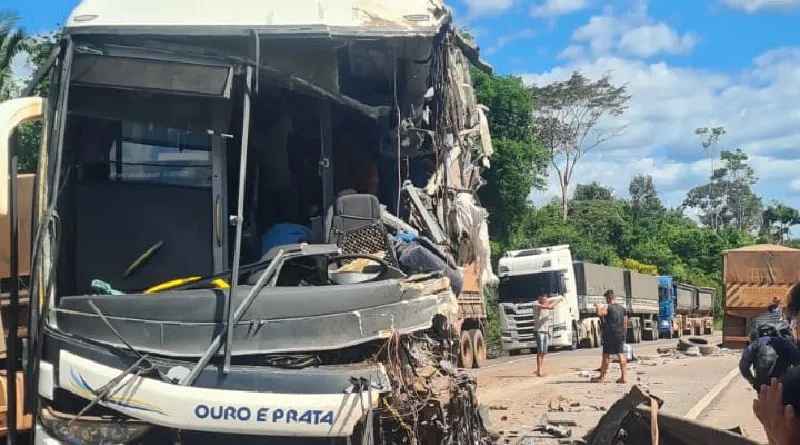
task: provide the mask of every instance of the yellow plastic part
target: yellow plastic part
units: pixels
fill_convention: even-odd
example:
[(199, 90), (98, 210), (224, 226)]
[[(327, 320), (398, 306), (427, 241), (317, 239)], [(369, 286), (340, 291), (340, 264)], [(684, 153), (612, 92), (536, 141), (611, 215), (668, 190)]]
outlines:
[[(200, 280), (203, 277), (190, 277), (186, 278), (181, 278), (167, 281), (151, 287), (144, 291), (145, 294), (152, 294), (187, 284)], [(211, 284), (215, 287), (221, 289), (227, 289), (231, 286), (224, 280), (218, 278), (211, 281)]]

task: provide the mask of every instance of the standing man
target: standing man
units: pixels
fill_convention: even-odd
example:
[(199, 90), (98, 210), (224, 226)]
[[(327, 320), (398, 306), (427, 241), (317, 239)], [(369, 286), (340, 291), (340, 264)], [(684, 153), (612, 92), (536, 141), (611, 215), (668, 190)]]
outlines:
[(533, 307), (534, 328), (537, 347), (537, 371), (536, 375), (539, 377), (544, 377), (543, 368), (543, 360), (548, 350), (549, 328), (549, 319), (551, 310), (564, 300), (559, 296), (553, 303), (548, 302), (548, 294), (542, 293), (538, 300), (538, 304)]
[(596, 314), (604, 319), (602, 332), (603, 350), (600, 375), (591, 379), (593, 383), (603, 383), (608, 368), (611, 354), (615, 354), (619, 361), (621, 373), (621, 377), (615, 382), (620, 383), (627, 383), (626, 360), (624, 353), (624, 347), (628, 324), (627, 311), (623, 306), (615, 303), (615, 297), (613, 291), (609, 289), (604, 294), (607, 304), (604, 309), (601, 304), (596, 305)]

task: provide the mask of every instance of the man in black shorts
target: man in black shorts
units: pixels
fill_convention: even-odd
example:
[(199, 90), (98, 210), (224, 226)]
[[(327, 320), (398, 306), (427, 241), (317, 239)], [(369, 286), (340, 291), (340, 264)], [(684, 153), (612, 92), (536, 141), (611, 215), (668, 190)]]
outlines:
[(602, 338), (603, 342), (602, 359), (600, 375), (591, 379), (592, 383), (603, 383), (608, 368), (611, 354), (617, 355), (620, 364), (621, 376), (616, 383), (626, 383), (626, 359), (623, 352), (627, 330), (627, 310), (621, 305), (615, 303), (615, 297), (612, 290), (607, 290), (604, 295), (607, 303), (605, 308), (598, 304), (596, 306), (597, 315), (603, 318)]

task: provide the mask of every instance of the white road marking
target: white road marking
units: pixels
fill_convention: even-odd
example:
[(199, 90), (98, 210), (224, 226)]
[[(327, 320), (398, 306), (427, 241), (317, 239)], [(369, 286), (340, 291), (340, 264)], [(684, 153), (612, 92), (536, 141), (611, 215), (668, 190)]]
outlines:
[(736, 377), (739, 373), (738, 367), (735, 367), (720, 381), (693, 407), (685, 414), (684, 418), (691, 420), (695, 420), (728, 385), (734, 377)]

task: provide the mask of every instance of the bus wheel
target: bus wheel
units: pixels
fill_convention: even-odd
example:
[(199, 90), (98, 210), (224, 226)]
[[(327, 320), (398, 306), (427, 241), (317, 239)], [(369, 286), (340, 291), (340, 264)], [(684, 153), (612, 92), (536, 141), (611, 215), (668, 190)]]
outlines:
[(481, 330), (477, 329), (468, 330), (470, 336), (473, 348), (473, 359), (475, 368), (479, 368), (485, 366), (487, 363), (487, 352), (483, 334)]
[(472, 369), (474, 361), (473, 354), (473, 348), (472, 341), (470, 335), (468, 331), (461, 331), (460, 338), (459, 365), (462, 369)]

